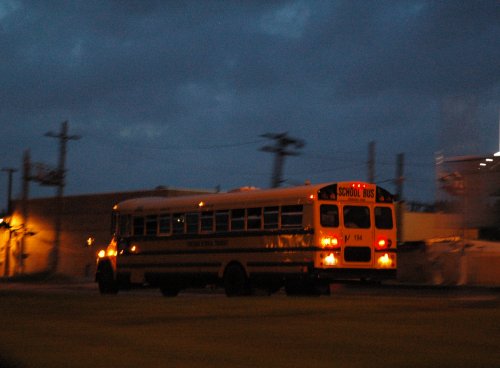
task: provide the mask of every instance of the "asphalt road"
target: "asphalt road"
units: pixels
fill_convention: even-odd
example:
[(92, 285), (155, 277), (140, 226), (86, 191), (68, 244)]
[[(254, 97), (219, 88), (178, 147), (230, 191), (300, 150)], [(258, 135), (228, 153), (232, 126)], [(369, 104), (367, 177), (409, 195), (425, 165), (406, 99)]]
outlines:
[(78, 367), (288, 367), (484, 367), (500, 366), (500, 294), (497, 289), (468, 288), (346, 284), (332, 286), (332, 295), (317, 297), (288, 297), (282, 292), (269, 296), (257, 295), (253, 297), (227, 298), (221, 289), (189, 290), (174, 298), (164, 298), (157, 289), (133, 290), (110, 296), (100, 296), (94, 283), (5, 283), (0, 283), (0, 368)]

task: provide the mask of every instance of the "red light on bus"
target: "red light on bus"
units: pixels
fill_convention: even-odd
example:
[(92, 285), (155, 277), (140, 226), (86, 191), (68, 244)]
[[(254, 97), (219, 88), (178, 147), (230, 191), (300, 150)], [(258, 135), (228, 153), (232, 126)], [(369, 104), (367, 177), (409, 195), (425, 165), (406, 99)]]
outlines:
[(392, 242), (391, 240), (386, 238), (387, 237), (381, 237), (379, 238), (378, 238), (375, 244), (375, 248), (378, 250), (389, 248), (392, 244)]

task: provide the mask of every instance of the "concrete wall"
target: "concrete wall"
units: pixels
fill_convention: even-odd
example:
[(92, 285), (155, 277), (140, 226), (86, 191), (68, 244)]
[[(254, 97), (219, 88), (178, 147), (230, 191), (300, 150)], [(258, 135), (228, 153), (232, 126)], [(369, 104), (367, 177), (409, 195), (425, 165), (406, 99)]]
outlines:
[(405, 283), (437, 285), (485, 286), (492, 287), (500, 287), (500, 243), (490, 242), (457, 240), (453, 241), (425, 242), (409, 244), (402, 247), (398, 253), (398, 281)]
[(477, 241), (478, 233), (477, 229), (464, 229), (463, 216), (454, 214), (406, 212), (403, 215), (403, 229), (398, 252), (398, 281), (405, 283), (411, 283), (437, 285), (499, 286), (500, 286), (500, 243)]
[(403, 218), (402, 231), (400, 242), (408, 242), (423, 241), (427, 239), (454, 237), (460, 237), (470, 239), (476, 239), (478, 235), (478, 230), (474, 228), (464, 228), (462, 216), (455, 214), (433, 213), (409, 212), (404, 212), (402, 218)]

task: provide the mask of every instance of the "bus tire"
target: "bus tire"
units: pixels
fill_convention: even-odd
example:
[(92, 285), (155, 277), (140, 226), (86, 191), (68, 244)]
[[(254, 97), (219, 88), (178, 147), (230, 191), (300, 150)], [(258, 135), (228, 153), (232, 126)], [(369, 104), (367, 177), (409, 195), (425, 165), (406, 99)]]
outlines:
[(99, 290), (101, 294), (118, 294), (118, 284), (114, 278), (113, 271), (109, 265), (103, 265), (100, 270), (98, 276), (98, 284)]
[(244, 269), (239, 263), (233, 263), (228, 265), (224, 273), (223, 281), (225, 292), (228, 297), (250, 295), (250, 290), (248, 278)]

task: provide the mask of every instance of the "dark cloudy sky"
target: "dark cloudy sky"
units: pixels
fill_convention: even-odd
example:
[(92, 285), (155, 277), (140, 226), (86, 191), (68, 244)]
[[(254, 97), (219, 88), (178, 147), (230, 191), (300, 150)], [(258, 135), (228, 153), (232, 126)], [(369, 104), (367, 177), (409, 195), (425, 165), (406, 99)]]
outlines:
[[(432, 200), (434, 191), (434, 155), (439, 149), (450, 155), (486, 154), (498, 151), (500, 94), (500, 1), (482, 1), (292, 1), (78, 1), (0, 0), (0, 166), (20, 168), (23, 151), (30, 148), (33, 161), (56, 165), (58, 152), (57, 140), (43, 136), (48, 131), (58, 132), (61, 122), (68, 119), (71, 133), (83, 138), (68, 143), (66, 194), (80, 194), (152, 188), (159, 185), (190, 188), (213, 188), (220, 185), (223, 190), (246, 185), (270, 186), (273, 155), (258, 150), (269, 142), (260, 134), (285, 132), (306, 142), (299, 156), (288, 158), (285, 165), (285, 185), (295, 185), (307, 179), (319, 182), (367, 178), (368, 142), (376, 141), (376, 181), (393, 191), (396, 155), (405, 152), (405, 197), (410, 200)], [(31, 184), (32, 196), (51, 196), (55, 189)], [(5, 201), (7, 174), (0, 175), (0, 200)], [(21, 175), (15, 174), (15, 195), (20, 193)]]

